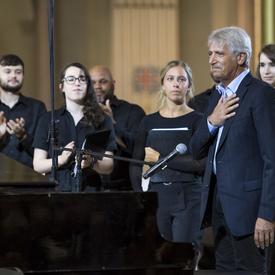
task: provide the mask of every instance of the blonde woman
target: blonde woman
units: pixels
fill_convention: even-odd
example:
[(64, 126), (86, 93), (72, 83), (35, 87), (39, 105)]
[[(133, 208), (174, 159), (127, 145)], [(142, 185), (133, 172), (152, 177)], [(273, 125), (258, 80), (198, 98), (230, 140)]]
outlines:
[[(193, 83), (191, 69), (187, 64), (179, 60), (175, 60), (170, 62), (162, 69), (161, 74), (160, 106), (158, 112), (145, 116), (141, 123), (138, 136), (136, 140), (134, 151), (134, 158), (143, 160), (154, 163), (166, 156), (169, 152), (173, 151), (178, 143), (184, 143), (187, 147), (190, 139), (201, 119), (202, 115), (187, 106), (187, 102), (192, 96)], [(179, 155), (167, 163), (167, 167), (163, 170), (158, 171), (150, 177), (149, 191), (157, 192), (159, 202), (157, 216), (158, 227), (162, 237), (170, 241), (179, 242), (194, 242), (198, 247), (200, 236), (200, 226), (199, 222), (200, 210), (201, 180), (200, 176), (204, 168), (204, 161), (195, 161), (188, 152), (183, 155)], [(131, 177), (134, 190), (141, 191), (141, 186), (142, 168), (137, 165), (131, 165)]]

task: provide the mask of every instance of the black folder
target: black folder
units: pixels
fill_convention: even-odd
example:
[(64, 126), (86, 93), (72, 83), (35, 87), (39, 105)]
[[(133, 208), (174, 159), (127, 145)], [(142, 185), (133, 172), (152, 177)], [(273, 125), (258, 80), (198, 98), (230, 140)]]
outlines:
[[(184, 126), (179, 128), (155, 128), (150, 130), (148, 134), (146, 146), (152, 148), (160, 153), (160, 158), (165, 157), (175, 149), (177, 145), (181, 143), (185, 144), (188, 148), (192, 132), (190, 128)], [(177, 181), (180, 176), (181, 172), (171, 169), (168, 167), (159, 171), (153, 175), (150, 179), (151, 182)], [(177, 155), (175, 159), (182, 156)]]
[(87, 135), (83, 145), (83, 149), (88, 150), (95, 153), (104, 154), (107, 148), (111, 130), (104, 129), (106, 130), (101, 130)]
[(167, 155), (176, 148), (176, 147), (179, 143), (183, 143), (184, 144), (188, 147), (191, 136), (191, 129), (183, 126), (184, 127), (176, 128), (154, 128), (150, 130), (148, 134), (146, 146), (154, 149), (158, 151), (163, 157)]

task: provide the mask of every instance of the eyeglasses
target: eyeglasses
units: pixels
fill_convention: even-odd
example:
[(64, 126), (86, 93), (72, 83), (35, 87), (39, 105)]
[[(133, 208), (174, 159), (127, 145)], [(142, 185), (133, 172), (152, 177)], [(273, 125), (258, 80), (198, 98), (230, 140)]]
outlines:
[(63, 79), (64, 80), (65, 80), (67, 84), (71, 85), (75, 84), (76, 80), (78, 80), (80, 84), (86, 84), (87, 82), (87, 78), (83, 75), (82, 75), (78, 77), (72, 76), (68, 76)]

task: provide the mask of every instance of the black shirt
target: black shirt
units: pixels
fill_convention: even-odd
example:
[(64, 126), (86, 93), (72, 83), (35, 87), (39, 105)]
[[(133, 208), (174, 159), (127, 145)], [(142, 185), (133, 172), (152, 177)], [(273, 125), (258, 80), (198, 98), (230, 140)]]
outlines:
[[(106, 149), (106, 151), (115, 151), (116, 147), (113, 127), (111, 119), (106, 116), (104, 120), (98, 128), (85, 124), (83, 117), (75, 127), (73, 117), (64, 107), (55, 112), (55, 126), (57, 130), (57, 147), (65, 147), (69, 142), (74, 141), (75, 143), (76, 149), (81, 149), (84, 141), (87, 135), (103, 129), (110, 129), (111, 131)], [(51, 113), (47, 112), (41, 119), (38, 125), (33, 144), (33, 148), (38, 148), (47, 151), (50, 158), (52, 157), (52, 153), (50, 141), (50, 131)], [(72, 156), (72, 161), (57, 170), (57, 177), (58, 185), (57, 190), (64, 191), (71, 191), (74, 180), (72, 173), (75, 165), (74, 160), (74, 156)], [(99, 175), (93, 170), (88, 168), (82, 170), (82, 184), (83, 190), (88, 186), (86, 185), (99, 187), (101, 183)]]
[[(164, 129), (171, 128), (178, 129), (183, 128), (188, 128), (188, 135), (185, 139), (185, 144), (188, 148), (191, 137), (197, 128), (202, 117), (200, 113), (194, 111), (185, 115), (172, 118), (168, 118), (161, 116), (159, 112), (158, 112), (145, 116), (140, 125), (139, 130), (134, 149), (133, 157), (140, 160), (144, 160), (145, 154), (145, 147), (148, 146), (148, 138), (151, 129)], [(163, 172), (162, 176), (165, 176), (165, 180), (172, 181), (190, 182), (196, 180), (197, 176), (203, 172), (204, 168), (204, 161), (195, 161), (188, 150), (186, 154), (177, 157), (170, 161), (169, 162), (167, 167)], [(141, 187), (142, 165), (131, 164), (131, 179), (134, 190), (141, 191)], [(152, 140), (150, 140), (150, 147), (160, 152), (160, 158), (165, 157), (168, 152), (172, 152), (175, 146), (170, 146), (173, 142), (173, 140), (164, 140), (162, 141), (164, 145), (158, 150), (154, 148), (154, 144)], [(151, 181), (153, 180), (160, 181), (159, 176), (159, 172), (155, 176), (151, 177)], [(170, 171), (169, 175), (169, 179), (166, 178), (167, 171)]]
[(0, 151), (11, 158), (19, 162), (32, 168), (33, 166), (33, 151), (32, 146), (33, 138), (35, 133), (36, 127), (40, 118), (46, 111), (45, 104), (38, 100), (28, 97), (24, 96), (20, 94), (18, 102), (11, 108), (6, 105), (0, 100), (0, 111), (3, 111), (5, 116), (7, 120), (14, 120), (17, 118), (23, 117), (25, 121), (25, 129), (28, 137), (21, 142), (15, 135), (7, 135), (1, 142), (0, 147)]
[[(117, 144), (118, 148), (116, 155), (121, 157), (132, 158), (132, 153), (134, 141), (138, 131), (138, 127), (140, 122), (145, 115), (145, 113), (141, 107), (135, 104), (130, 103), (126, 101), (118, 99), (116, 96), (112, 96), (110, 99), (113, 115), (116, 122), (114, 126), (116, 136), (120, 138), (124, 142), (128, 149), (122, 147)], [(115, 160), (114, 163), (114, 167), (113, 171), (110, 175), (102, 177), (103, 184), (105, 189), (122, 190), (127, 190), (131, 189), (130, 179), (129, 174), (129, 163), (125, 161)]]
[(216, 89), (216, 86), (215, 85), (205, 91), (197, 95), (188, 102), (188, 105), (193, 109), (201, 113), (206, 113), (208, 107), (208, 103), (211, 95)]

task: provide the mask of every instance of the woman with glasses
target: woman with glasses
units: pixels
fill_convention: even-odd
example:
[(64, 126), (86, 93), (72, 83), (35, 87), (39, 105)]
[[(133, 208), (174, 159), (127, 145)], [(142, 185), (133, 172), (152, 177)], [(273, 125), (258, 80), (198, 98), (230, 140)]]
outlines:
[[(110, 133), (104, 146), (102, 153), (112, 155), (116, 147), (113, 128), (111, 119), (104, 114), (98, 104), (92, 89), (90, 76), (86, 68), (81, 63), (73, 63), (66, 66), (61, 73), (59, 88), (63, 94), (65, 101), (64, 107), (55, 111), (55, 127), (57, 131), (56, 135), (57, 153), (57, 180), (58, 184), (57, 189), (61, 191), (75, 191), (75, 185), (81, 184), (81, 191), (100, 191), (100, 174), (108, 174), (112, 171), (113, 165), (113, 159), (105, 156), (95, 157), (89, 154), (82, 155), (80, 149), (85, 148), (84, 142), (87, 136), (99, 131), (108, 130)], [(34, 158), (33, 160), (34, 170), (40, 173), (49, 174), (52, 169), (52, 150), (50, 140), (50, 132), (51, 112), (42, 117), (37, 128), (33, 144), (34, 150)], [(79, 183), (79, 175), (81, 175), (81, 183)]]

